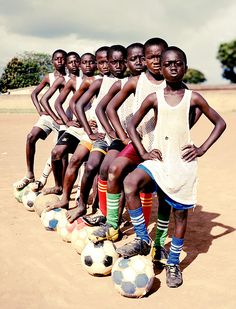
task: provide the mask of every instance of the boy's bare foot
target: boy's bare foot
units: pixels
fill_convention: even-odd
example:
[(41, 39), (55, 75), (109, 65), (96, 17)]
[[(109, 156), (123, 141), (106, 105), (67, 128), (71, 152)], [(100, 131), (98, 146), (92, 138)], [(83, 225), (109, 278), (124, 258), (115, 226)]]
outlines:
[(53, 209), (60, 208), (68, 209), (69, 207), (69, 201), (65, 201), (61, 200), (57, 202), (58, 203), (48, 205), (45, 209), (47, 210), (45, 211), (49, 211)]
[(14, 183), (13, 185), (17, 190), (21, 190), (25, 187), (30, 183), (34, 182), (36, 180), (33, 178), (29, 178), (25, 176), (26, 177), (24, 177), (20, 180)]
[(69, 222), (72, 223), (77, 219), (82, 216), (86, 214), (87, 210), (86, 211), (86, 207), (78, 206), (77, 207), (67, 211), (66, 213), (66, 217)]
[(45, 195), (50, 194), (52, 194), (61, 195), (62, 193), (62, 187), (58, 187), (54, 186), (56, 187), (46, 188), (41, 192)]

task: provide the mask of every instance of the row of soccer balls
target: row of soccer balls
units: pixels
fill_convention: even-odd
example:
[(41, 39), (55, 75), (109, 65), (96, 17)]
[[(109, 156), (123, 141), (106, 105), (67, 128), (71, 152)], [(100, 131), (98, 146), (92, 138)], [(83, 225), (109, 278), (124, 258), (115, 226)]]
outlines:
[(121, 295), (128, 297), (141, 297), (147, 294), (150, 290), (153, 284), (154, 278), (154, 274), (152, 262), (145, 257), (139, 255), (129, 258), (119, 258), (114, 244), (110, 241), (106, 240), (95, 244), (89, 240), (89, 235), (96, 228), (87, 226), (81, 218), (75, 221), (71, 225), (66, 218), (65, 209), (56, 209), (48, 211), (45, 210), (46, 206), (59, 200), (58, 196), (54, 195), (45, 195), (32, 191), (29, 185), (22, 190), (18, 190), (14, 189), (14, 195), (18, 202), (22, 202), (25, 208), (30, 211), (34, 211), (38, 214), (45, 229), (51, 231), (57, 231), (64, 242), (71, 242), (72, 246), (81, 257), (81, 262), (82, 266), (90, 275), (99, 276), (106, 276), (110, 274), (115, 287)]

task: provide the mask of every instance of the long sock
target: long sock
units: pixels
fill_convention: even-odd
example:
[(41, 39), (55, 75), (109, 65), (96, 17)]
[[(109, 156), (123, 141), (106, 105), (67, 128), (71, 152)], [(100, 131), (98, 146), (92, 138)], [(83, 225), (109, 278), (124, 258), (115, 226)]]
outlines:
[(107, 188), (107, 181), (101, 180), (99, 176), (98, 178), (98, 192), (99, 204), (99, 208), (104, 216), (106, 216), (107, 212), (106, 198)]
[(160, 247), (158, 246), (164, 247), (165, 241), (167, 236), (169, 221), (171, 211), (171, 207), (164, 201), (161, 199), (159, 199), (158, 215), (157, 222), (156, 235), (154, 245), (154, 247)]
[(45, 185), (47, 181), (49, 175), (52, 170), (51, 163), (51, 156), (50, 156), (47, 161), (44, 168), (41, 176), (39, 180), (43, 185)]
[(180, 261), (179, 259), (181, 251), (183, 247), (184, 239), (176, 238), (173, 236), (171, 243), (171, 246), (169, 256), (167, 262), (167, 264), (170, 264), (179, 265)]
[(107, 192), (107, 223), (113, 226), (114, 229), (117, 229), (119, 224), (119, 204), (121, 196), (121, 193), (113, 194)]
[(140, 197), (143, 210), (143, 216), (144, 214), (145, 222), (146, 226), (148, 226), (150, 219), (152, 207), (152, 193), (140, 193)]
[(142, 207), (140, 207), (138, 208), (133, 210), (129, 210), (129, 212), (130, 218), (131, 218), (135, 233), (136, 233), (137, 237), (141, 237), (140, 238), (148, 243), (150, 243), (150, 239), (148, 233), (145, 223)]

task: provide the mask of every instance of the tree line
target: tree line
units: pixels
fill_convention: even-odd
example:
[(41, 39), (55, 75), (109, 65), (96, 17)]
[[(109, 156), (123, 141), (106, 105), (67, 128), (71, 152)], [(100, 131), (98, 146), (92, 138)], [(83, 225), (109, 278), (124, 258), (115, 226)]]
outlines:
[[(34, 86), (39, 84), (45, 74), (52, 71), (53, 69), (51, 62), (51, 55), (44, 53), (25, 52), (18, 56), (13, 58), (9, 61), (4, 69), (0, 79), (0, 92), (5, 93), (12, 89), (22, 88), (30, 86)], [(223, 43), (219, 46), (216, 58), (219, 60), (222, 66), (222, 77), (228, 80), (232, 83), (236, 83), (236, 40), (231, 41)], [(184, 77), (184, 82), (192, 84), (196, 84), (201, 83), (206, 81), (204, 74), (197, 69), (189, 68)]]

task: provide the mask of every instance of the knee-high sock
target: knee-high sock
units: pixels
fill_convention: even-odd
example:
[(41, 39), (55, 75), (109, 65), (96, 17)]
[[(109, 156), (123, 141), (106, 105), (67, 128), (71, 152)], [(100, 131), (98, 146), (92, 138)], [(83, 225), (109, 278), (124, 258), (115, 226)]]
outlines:
[(52, 170), (51, 163), (51, 156), (50, 156), (47, 161), (44, 168), (41, 176), (39, 180), (43, 185), (45, 185), (47, 181), (49, 175)]
[(164, 247), (167, 235), (169, 222), (170, 216), (171, 207), (168, 205), (164, 204), (159, 204), (157, 218), (157, 223), (156, 236), (154, 244), (154, 247)]
[(146, 226), (148, 226), (150, 219), (152, 207), (152, 193), (140, 193), (140, 197), (143, 210), (143, 216), (144, 214), (145, 222)]
[(119, 224), (119, 206), (121, 195), (121, 193), (119, 193), (115, 194), (107, 193), (107, 223), (113, 226), (114, 229), (117, 229)]
[(99, 176), (98, 178), (98, 192), (99, 204), (99, 208), (104, 216), (106, 216), (107, 212), (106, 196), (107, 192), (107, 181), (101, 180)]
[(150, 243), (150, 239), (148, 233), (145, 223), (142, 207), (140, 207), (138, 208), (133, 210), (129, 210), (129, 214), (133, 224), (134, 230), (137, 236), (148, 243)]
[(183, 245), (184, 239), (176, 238), (173, 236), (171, 243), (171, 246), (167, 262), (167, 264), (170, 264), (179, 265), (180, 261), (179, 259), (181, 251), (183, 247)]

